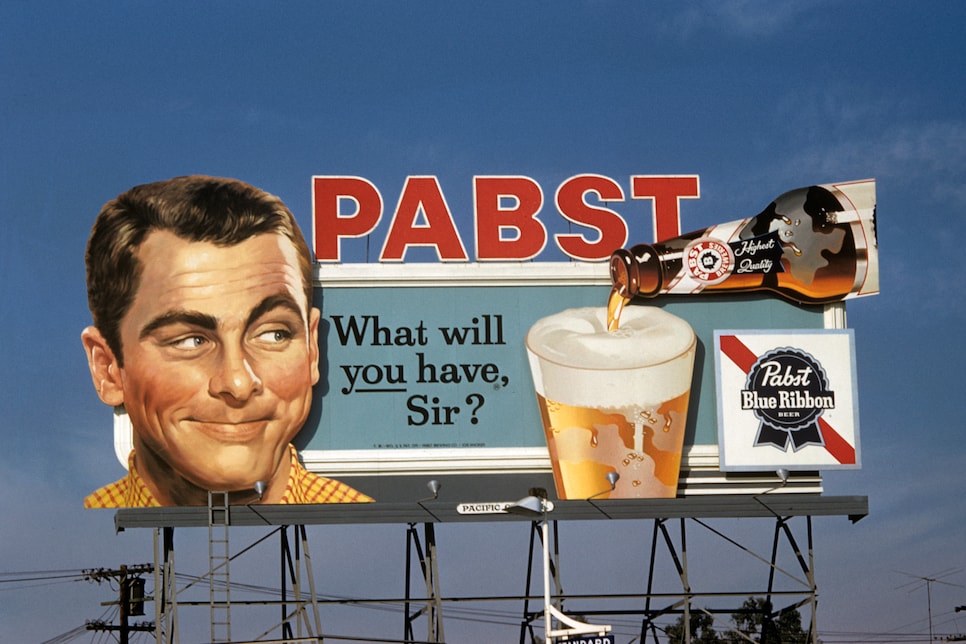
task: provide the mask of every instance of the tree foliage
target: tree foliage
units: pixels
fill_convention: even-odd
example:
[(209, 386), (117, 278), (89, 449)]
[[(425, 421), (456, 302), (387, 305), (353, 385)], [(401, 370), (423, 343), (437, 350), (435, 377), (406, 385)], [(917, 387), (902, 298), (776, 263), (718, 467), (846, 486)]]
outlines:
[[(752, 642), (758, 644), (808, 644), (809, 640), (808, 633), (802, 628), (801, 613), (796, 609), (781, 610), (776, 615), (770, 601), (762, 597), (749, 597), (731, 617), (733, 628), (721, 635), (715, 630), (712, 615), (696, 609), (690, 613), (690, 621), (691, 642), (695, 644), (748, 644)], [(670, 644), (682, 644), (685, 640), (683, 614), (675, 623), (668, 627), (666, 633)]]
[(731, 644), (746, 643), (750, 640), (762, 644), (805, 644), (808, 640), (807, 634), (802, 627), (800, 612), (796, 609), (783, 610), (776, 615), (770, 601), (761, 597), (750, 597), (732, 617), (735, 628), (726, 635), (726, 643)]
[[(714, 628), (714, 621), (711, 615), (699, 610), (695, 610), (690, 613), (690, 624), (691, 640), (692, 644), (720, 644), (721, 640)], [(685, 641), (684, 624), (684, 616), (682, 615), (675, 624), (668, 627), (666, 633), (670, 644), (681, 644)]]

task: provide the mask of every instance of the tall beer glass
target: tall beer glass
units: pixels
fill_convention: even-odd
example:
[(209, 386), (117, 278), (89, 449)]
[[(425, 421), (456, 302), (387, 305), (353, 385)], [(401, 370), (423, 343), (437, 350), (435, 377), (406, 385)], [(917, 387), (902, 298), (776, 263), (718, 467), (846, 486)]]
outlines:
[[(693, 369), (696, 337), (688, 322), (654, 306), (626, 306), (622, 313), (618, 330), (607, 331), (606, 307), (570, 309), (538, 320), (530, 329), (525, 342), (552, 464), (559, 499), (614, 498), (670, 498), (676, 496)], [(607, 475), (610, 471), (621, 475), (614, 490), (610, 492)]]

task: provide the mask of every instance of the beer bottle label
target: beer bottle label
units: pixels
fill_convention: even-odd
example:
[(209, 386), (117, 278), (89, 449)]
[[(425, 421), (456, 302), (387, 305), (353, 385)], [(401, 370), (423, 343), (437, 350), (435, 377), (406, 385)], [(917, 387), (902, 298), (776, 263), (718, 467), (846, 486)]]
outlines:
[(781, 240), (777, 231), (771, 232), (748, 239), (729, 242), (707, 236), (694, 240), (685, 248), (683, 270), (679, 280), (671, 282), (667, 292), (691, 292), (705, 286), (721, 283), (733, 274), (767, 274), (784, 272), (781, 262), (782, 252)]

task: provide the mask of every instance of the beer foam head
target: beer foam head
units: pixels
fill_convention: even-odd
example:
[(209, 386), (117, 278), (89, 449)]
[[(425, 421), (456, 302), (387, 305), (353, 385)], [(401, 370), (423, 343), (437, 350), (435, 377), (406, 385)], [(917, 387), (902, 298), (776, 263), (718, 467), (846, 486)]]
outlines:
[(626, 306), (621, 314), (619, 330), (612, 332), (606, 330), (606, 309), (602, 307), (570, 309), (538, 320), (531, 328), (527, 336), (527, 345), (543, 358), (564, 365), (598, 369), (632, 368), (656, 364), (670, 360), (684, 353), (694, 341), (694, 332), (686, 321), (659, 308), (648, 306)]
[(571, 309), (540, 319), (531, 327), (526, 339), (536, 389), (541, 395), (559, 402), (589, 406), (621, 406), (651, 403), (670, 399), (687, 391), (690, 386), (695, 342), (694, 332), (685, 320), (652, 306), (626, 306), (621, 314), (619, 331), (609, 332), (606, 327), (606, 306)]

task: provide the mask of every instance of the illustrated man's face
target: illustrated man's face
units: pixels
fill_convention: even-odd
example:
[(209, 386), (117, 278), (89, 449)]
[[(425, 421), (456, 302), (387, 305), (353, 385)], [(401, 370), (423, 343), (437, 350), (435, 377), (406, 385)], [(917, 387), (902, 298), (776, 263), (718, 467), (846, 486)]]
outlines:
[(318, 380), (318, 309), (308, 310), (296, 251), (290, 240), (279, 234), (260, 234), (232, 247), (187, 241), (165, 231), (150, 232), (137, 253), (143, 269), (138, 293), (119, 327), (125, 367), (119, 369), (124, 405), (133, 425), (139, 456), (145, 449), (180, 476), (205, 490), (250, 490), (255, 481), (271, 481), (283, 460), (287, 467), (287, 446), (305, 422), (311, 402), (311, 388)]

